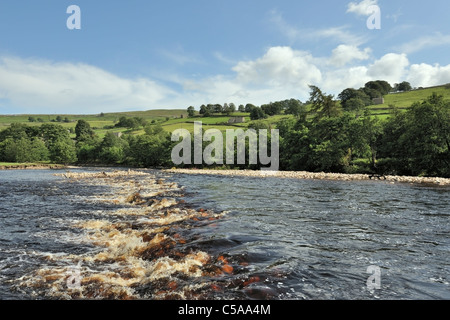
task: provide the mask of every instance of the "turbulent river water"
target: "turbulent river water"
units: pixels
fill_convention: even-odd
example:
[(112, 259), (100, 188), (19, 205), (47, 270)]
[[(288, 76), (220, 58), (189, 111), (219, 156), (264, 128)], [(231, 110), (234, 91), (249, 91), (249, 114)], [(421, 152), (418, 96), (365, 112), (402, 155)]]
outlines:
[(0, 171), (0, 299), (275, 299), (286, 300), (309, 299), (450, 299), (450, 187), (429, 186), (371, 181), (336, 181), (173, 174), (155, 170), (122, 171), (95, 168), (66, 171), (46, 170), (26, 170)]

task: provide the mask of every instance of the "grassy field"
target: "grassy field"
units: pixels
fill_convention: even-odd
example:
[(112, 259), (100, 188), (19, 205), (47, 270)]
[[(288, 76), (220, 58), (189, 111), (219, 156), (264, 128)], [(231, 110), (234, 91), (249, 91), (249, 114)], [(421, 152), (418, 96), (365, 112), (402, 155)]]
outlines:
[[(228, 124), (229, 116), (219, 115), (204, 118), (199, 116), (193, 118), (189, 118), (185, 109), (161, 110), (155, 110), (113, 113), (106, 113), (86, 115), (65, 115), (67, 114), (53, 115), (26, 114), (20, 115), (0, 115), (0, 130), (7, 128), (13, 123), (24, 123), (31, 126), (38, 126), (44, 123), (57, 123), (71, 131), (74, 138), (74, 129), (78, 120), (83, 119), (89, 122), (91, 126), (98, 135), (102, 138), (108, 131), (115, 132), (130, 132), (127, 128), (113, 128), (122, 116), (129, 117), (140, 117), (144, 119), (149, 123), (159, 124), (168, 132), (172, 132), (177, 129), (186, 129), (193, 133), (194, 125), (194, 121), (202, 121), (204, 129), (216, 128), (222, 131), (229, 129), (246, 128), (251, 122), (250, 118), (248, 113), (236, 112), (230, 116), (242, 116), (246, 118), (246, 122), (238, 124)], [(369, 107), (373, 115), (383, 119), (387, 118), (392, 110), (392, 105), (402, 110), (410, 107), (413, 103), (422, 101), (428, 97), (434, 92), (445, 97), (444, 98), (450, 100), (450, 84), (441, 86), (414, 90), (409, 92), (388, 94), (384, 97), (385, 103), (381, 105), (375, 105)], [(289, 115), (277, 115), (263, 120), (272, 127), (279, 121), (284, 118), (293, 117)], [(145, 132), (141, 129), (130, 131), (134, 134), (141, 134)], [(62, 118), (64, 122), (55, 122), (58, 115)], [(29, 122), (29, 117), (32, 117), (39, 121), (33, 122)]]

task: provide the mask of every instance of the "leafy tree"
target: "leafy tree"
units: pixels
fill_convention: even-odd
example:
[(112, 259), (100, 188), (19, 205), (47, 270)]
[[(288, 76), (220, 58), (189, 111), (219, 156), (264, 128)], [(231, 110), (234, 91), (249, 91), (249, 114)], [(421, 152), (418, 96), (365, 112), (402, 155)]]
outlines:
[(171, 159), (171, 143), (170, 134), (157, 126), (147, 128), (146, 134), (138, 136), (130, 136), (128, 140), (130, 148), (130, 154), (133, 160), (132, 160), (135, 165), (149, 167), (161, 166), (169, 164)]
[(248, 129), (252, 129), (257, 130), (263, 129), (270, 130), (270, 126), (265, 122), (261, 120), (257, 120), (252, 122), (251, 122), (248, 127)]
[(77, 160), (75, 143), (70, 137), (69, 131), (65, 128), (58, 124), (42, 124), (39, 129), (39, 133), (42, 137), (50, 153), (50, 159), (52, 162), (59, 163), (68, 164), (76, 162)]
[(75, 128), (76, 138), (77, 141), (80, 141), (92, 138), (94, 136), (94, 132), (91, 128), (90, 124), (85, 120), (81, 119), (82, 120), (78, 120)]
[(50, 153), (50, 160), (55, 163), (68, 164), (75, 163), (77, 160), (77, 156), (76, 152), (75, 145), (71, 139), (66, 139), (60, 138), (55, 141), (51, 144), (49, 149)]
[(250, 113), (253, 109), (257, 108), (255, 105), (251, 104), (246, 104), (245, 108), (245, 112), (248, 113)]
[(405, 139), (408, 143), (407, 155), (410, 159), (411, 169), (414, 175), (450, 176), (450, 103), (444, 101), (443, 96), (439, 96), (435, 93), (422, 103), (416, 102), (407, 112), (407, 130), (405, 134)]
[(399, 84), (398, 83), (397, 91), (401, 91), (405, 92), (413, 90), (412, 89), (412, 87), (410, 83), (406, 81), (404, 81)]
[(359, 99), (363, 102), (365, 106), (371, 105), (372, 103), (371, 98), (363, 91), (365, 90), (359, 89), (357, 90), (352, 88), (348, 88), (344, 90), (338, 95), (339, 100), (340, 98), (342, 108), (345, 110), (352, 109), (347, 106), (347, 102), (352, 99)]
[(22, 163), (31, 162), (44, 161), (48, 160), (49, 153), (44, 143), (40, 139), (36, 138), (28, 138), (23, 137), (16, 139), (8, 138), (0, 143), (0, 157), (3, 161), (12, 162), (18, 162)]
[(239, 104), (238, 111), (241, 112), (245, 112), (245, 106), (241, 104), (240, 106)]
[(119, 122), (114, 126), (119, 127), (123, 127), (131, 129), (136, 129), (143, 125), (143, 119), (138, 117), (128, 118), (124, 116), (122, 116), (119, 118)]
[(308, 126), (302, 120), (289, 119), (284, 119), (277, 123), (277, 128), (280, 134), (280, 169), (287, 170), (314, 171), (315, 168), (312, 164), (312, 141)]
[(76, 143), (76, 150), (77, 158), (78, 162), (83, 163), (93, 163), (97, 161), (99, 157), (98, 155), (100, 143), (99, 139), (96, 136), (95, 138), (83, 140)]
[(188, 116), (190, 117), (194, 117), (195, 113), (195, 108), (192, 106), (191, 106), (187, 108)]
[(31, 127), (28, 126), (24, 124), (18, 123), (12, 123), (9, 127), (4, 130), (0, 132), (0, 141), (2, 141), (8, 138), (17, 139), (30, 137)]
[[(370, 101), (372, 101), (372, 99), (378, 98), (383, 96), (383, 94), (379, 91), (375, 89), (369, 88), (363, 88), (362, 90), (370, 99)], [(371, 104), (373, 103), (369, 103)]]
[(362, 138), (365, 143), (368, 147), (369, 153), (369, 159), (371, 163), (371, 168), (375, 173), (379, 173), (377, 167), (377, 156), (381, 141), (382, 130), (382, 126), (380, 121), (377, 117), (372, 117), (367, 110), (362, 120), (361, 134), (360, 138)]
[(379, 92), (381, 96), (388, 94), (392, 89), (391, 85), (387, 82), (383, 80), (378, 80), (374, 81), (370, 81), (365, 84), (365, 88), (375, 90)]
[(316, 171), (343, 172), (348, 167), (351, 160), (351, 141), (349, 133), (349, 128), (354, 117), (345, 112), (342, 116), (336, 117), (324, 117), (319, 120), (314, 122), (310, 130), (310, 134), (312, 150), (311, 160)]
[(256, 120), (263, 119), (267, 118), (267, 116), (260, 107), (256, 107), (252, 109), (250, 113), (250, 119), (252, 120)]
[(125, 140), (117, 136), (111, 132), (107, 132), (107, 133), (100, 144), (98, 148), (98, 156), (99, 160), (103, 163), (112, 164), (119, 164), (124, 162), (128, 151), (128, 142)]
[(280, 114), (283, 109), (283, 103), (281, 102), (271, 102), (271, 103), (260, 106), (264, 113), (270, 116), (277, 115), (275, 114)]
[(36, 118), (32, 116), (29, 116), (28, 121), (31, 122), (36, 122)]
[(329, 118), (338, 116), (340, 115), (340, 111), (337, 103), (334, 99), (333, 95), (327, 95), (323, 93), (318, 87), (314, 86), (310, 86), (311, 91), (310, 94), (310, 101), (312, 105), (311, 110), (313, 112), (316, 114), (315, 119), (316, 121), (320, 121), (322, 118), (327, 117)]
[(236, 108), (234, 104), (235, 103), (231, 103), (229, 104), (225, 103), (223, 107), (223, 109), (222, 113), (226, 114), (228, 116), (233, 113), (236, 112)]
[(363, 110), (365, 107), (365, 103), (359, 98), (352, 98), (346, 101), (344, 110), (346, 110), (352, 112), (353, 112), (358, 116), (361, 110)]

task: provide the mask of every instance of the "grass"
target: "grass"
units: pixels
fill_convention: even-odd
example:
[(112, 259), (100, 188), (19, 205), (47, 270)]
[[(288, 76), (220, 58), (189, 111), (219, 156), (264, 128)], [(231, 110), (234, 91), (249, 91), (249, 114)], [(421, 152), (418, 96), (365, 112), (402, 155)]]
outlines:
[[(168, 132), (172, 132), (177, 129), (186, 129), (193, 133), (194, 121), (201, 121), (204, 129), (216, 128), (224, 132), (227, 129), (247, 128), (251, 121), (248, 113), (236, 112), (229, 116), (224, 115), (220, 114), (209, 117), (202, 117), (198, 115), (192, 118), (188, 118), (187, 110), (179, 109), (168, 110), (158, 109), (159, 110), (137, 111), (83, 115), (72, 115), (60, 114), (62, 119), (67, 118), (69, 122), (54, 122), (58, 115), (41, 115), (37, 114), (33, 115), (29, 114), (19, 115), (0, 115), (0, 131), (7, 128), (13, 123), (24, 123), (31, 126), (39, 126), (43, 122), (28, 122), (30, 115), (36, 119), (41, 118), (44, 123), (54, 123), (59, 124), (68, 129), (74, 129), (78, 120), (83, 119), (89, 122), (91, 126), (101, 139), (104, 137), (108, 131), (115, 132), (125, 132), (129, 129), (123, 128), (117, 128), (111, 129), (118, 121), (120, 117), (140, 117), (144, 119), (149, 123), (160, 124)], [(392, 93), (385, 96), (385, 103), (381, 105), (368, 106), (373, 115), (381, 119), (386, 119), (390, 114), (393, 106), (403, 110), (411, 106), (413, 103), (422, 101), (434, 93), (445, 96), (444, 98), (450, 100), (450, 84), (440, 86), (414, 90), (409, 92), (397, 93)], [(291, 115), (276, 115), (263, 120), (266, 123), (273, 128), (281, 119), (292, 117)], [(246, 122), (237, 124), (227, 124), (230, 116), (242, 116), (246, 118)], [(132, 134), (144, 134), (143, 128), (132, 131)]]
[(379, 109), (384, 108), (388, 111), (391, 105), (398, 107), (396, 108), (404, 109), (409, 107), (416, 102), (420, 102), (426, 99), (434, 93), (436, 93), (439, 95), (443, 95), (445, 100), (450, 100), (450, 85), (442, 85), (444, 86), (433, 87), (421, 89), (413, 90), (408, 92), (396, 93), (392, 93), (385, 96), (384, 95), (385, 103), (380, 105), (375, 106), (371, 106), (371, 109), (375, 110)]

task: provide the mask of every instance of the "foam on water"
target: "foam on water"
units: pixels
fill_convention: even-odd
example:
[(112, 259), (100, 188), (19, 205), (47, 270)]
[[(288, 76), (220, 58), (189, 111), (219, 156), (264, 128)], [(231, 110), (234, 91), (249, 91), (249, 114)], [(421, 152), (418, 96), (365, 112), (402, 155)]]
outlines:
[[(207, 285), (208, 279), (194, 285), (185, 279), (209, 278), (222, 274), (231, 273), (232, 268), (211, 267), (217, 262), (206, 252), (189, 246), (189, 230), (197, 226), (201, 226), (225, 216), (225, 212), (217, 213), (203, 209), (197, 210), (185, 206), (184, 200), (178, 201), (174, 196), (183, 197), (181, 190), (176, 183), (166, 183), (150, 174), (139, 173), (134, 176), (130, 170), (122, 175), (116, 171), (112, 174), (98, 173), (62, 174), (68, 180), (60, 183), (80, 183), (105, 187), (108, 192), (92, 195), (82, 200), (92, 203), (109, 203), (108, 210), (98, 210), (89, 213), (94, 219), (70, 219), (65, 223), (81, 232), (66, 232), (62, 240), (92, 245), (92, 249), (82, 254), (52, 254), (42, 255), (45, 264), (36, 270), (16, 280), (16, 286), (34, 296), (64, 299), (111, 299), (138, 299), (144, 297), (156, 299), (192, 296), (188, 290), (195, 291)], [(78, 271), (79, 285), (74, 288), (68, 281), (72, 280), (74, 269)]]

